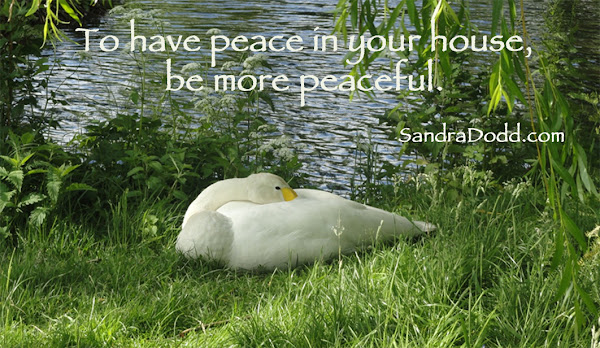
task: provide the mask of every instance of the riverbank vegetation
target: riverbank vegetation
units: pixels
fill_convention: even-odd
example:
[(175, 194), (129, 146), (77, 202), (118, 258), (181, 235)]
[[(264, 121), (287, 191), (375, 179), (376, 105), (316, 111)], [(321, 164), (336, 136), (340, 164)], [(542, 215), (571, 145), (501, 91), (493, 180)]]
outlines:
[[(549, 261), (553, 251), (552, 230), (559, 226), (545, 210), (545, 195), (529, 183), (516, 181), (501, 187), (488, 175), (465, 168), (454, 173), (450, 186), (433, 175), (423, 174), (399, 186), (395, 194), (387, 197), (387, 203), (418, 218), (435, 223), (440, 228), (433, 234), (414, 241), (400, 240), (322, 264), (264, 274), (237, 273), (203, 261), (187, 261), (175, 253), (172, 244), (179, 231), (182, 208), (163, 202), (150, 201), (134, 206), (124, 200), (110, 208), (103, 226), (85, 226), (67, 219), (54, 222), (47, 230), (23, 232), (19, 249), (3, 251), (0, 317), (3, 326), (0, 336), (4, 346), (175, 346), (307, 346), (421, 346), (425, 347), (472, 346), (552, 346), (589, 347), (592, 339), (592, 323), (577, 333), (570, 329), (574, 322), (573, 291), (556, 298), (560, 274), (551, 270)], [(597, 255), (589, 255), (581, 260), (580, 284), (597, 299), (600, 293), (600, 262)], [(592, 229), (595, 220), (593, 208), (581, 207), (581, 226)]]
[[(568, 141), (560, 144), (406, 144), (401, 151), (412, 158), (397, 166), (381, 161), (370, 143), (358, 143), (351, 198), (435, 224), (439, 230), (421, 238), (374, 245), (367, 250), (324, 263), (266, 274), (235, 272), (205, 260), (189, 261), (176, 254), (173, 246), (186, 207), (200, 190), (216, 180), (268, 170), (290, 180), (292, 187), (308, 186), (292, 139), (279, 133), (263, 116), (262, 109), (276, 107), (268, 92), (223, 93), (206, 90), (184, 105), (154, 86), (143, 55), (134, 57), (133, 86), (121, 95), (129, 106), (106, 119), (88, 122), (83, 132), (67, 144), (54, 142), (47, 130), (60, 125), (38, 103), (37, 92), (48, 86), (41, 74), (48, 68), (40, 50), (46, 31), (54, 24), (37, 24), (25, 16), (35, 8), (24, 2), (4, 1), (0, 11), (1, 56), (0, 191), (0, 346), (231, 346), (487, 346), (600, 346), (600, 259), (600, 202), (595, 188), (600, 182), (598, 85), (575, 89), (561, 74), (578, 69), (578, 59), (558, 59), (563, 40), (541, 50), (535, 66), (521, 56), (502, 53), (492, 69), (475, 74), (467, 68), (470, 56), (438, 53), (436, 78), (444, 87), (444, 93), (426, 93), (413, 105), (400, 105), (381, 116), (393, 133), (407, 125), (415, 129), (438, 131), (442, 123), (454, 124), (457, 130), (471, 123), (491, 131), (507, 122), (521, 122), (538, 130), (564, 130)], [(342, 37), (352, 31), (381, 35), (412, 30), (427, 39), (430, 18), (438, 3), (425, 0), (420, 8), (409, 0), (394, 8), (378, 7), (378, 1), (339, 1), (336, 28)], [(521, 33), (520, 7), (512, 1), (494, 1), (492, 32)], [(468, 7), (451, 8), (442, 0), (439, 29), (454, 34), (478, 30), (469, 24)], [(231, 73), (252, 73), (268, 65), (263, 56), (239, 56), (226, 63)], [(353, 75), (365, 74), (381, 56), (372, 55), (350, 69)], [(203, 64), (188, 64), (181, 73), (205, 73)], [(548, 11), (575, 15), (557, 0)], [(419, 60), (426, 61), (433, 54), (422, 39)], [(68, 1), (55, 2), (73, 19)], [(565, 36), (578, 34), (574, 28), (559, 28)], [(199, 118), (182, 111), (192, 107), (203, 116)], [(53, 93), (48, 103), (67, 103)], [(115, 15), (127, 17), (127, 7), (115, 10)], [(153, 14), (133, 9), (136, 16)]]

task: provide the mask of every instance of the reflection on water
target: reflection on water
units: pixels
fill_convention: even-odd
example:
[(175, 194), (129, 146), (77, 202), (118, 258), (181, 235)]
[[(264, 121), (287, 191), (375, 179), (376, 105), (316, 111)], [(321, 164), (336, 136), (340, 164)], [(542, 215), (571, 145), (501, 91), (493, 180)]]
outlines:
[[(272, 93), (277, 110), (263, 108), (264, 116), (276, 125), (282, 134), (286, 134), (305, 146), (300, 149), (301, 158), (306, 164), (303, 169), (312, 178), (313, 184), (323, 187), (334, 185), (347, 188), (352, 176), (357, 135), (366, 136), (369, 128), (378, 152), (388, 161), (397, 161), (398, 143), (387, 139), (385, 129), (379, 126), (376, 117), (398, 102), (392, 94), (383, 94), (374, 102), (363, 97), (350, 102), (346, 93), (315, 90), (307, 97), (306, 106), (300, 107), (299, 94), (294, 91)], [(170, 24), (164, 28), (164, 34), (188, 36), (193, 35), (206, 39), (206, 30), (219, 27), (223, 34), (231, 38), (238, 35), (288, 36), (301, 35), (307, 43), (316, 34), (330, 34), (333, 23), (332, 12), (338, 0), (313, 1), (286, 0), (230, 1), (196, 1), (182, 0), (166, 2), (146, 0), (139, 2), (143, 9), (164, 9), (164, 15), (160, 17)], [(91, 59), (80, 61), (77, 52), (82, 46), (66, 43), (59, 45), (56, 49), (64, 67), (52, 76), (51, 86), (58, 89), (71, 104), (56, 111), (63, 117), (63, 137), (68, 137), (82, 128), (88, 117), (106, 117), (104, 111), (127, 107), (127, 101), (119, 92), (129, 85), (129, 77), (137, 65), (122, 49), (112, 52), (102, 52), (97, 48), (98, 38), (107, 35), (117, 35), (123, 43), (129, 41), (129, 25), (108, 16), (100, 23)], [(340, 76), (346, 74), (341, 62), (344, 52), (316, 52), (306, 49), (300, 52), (266, 52), (272, 68), (269, 74), (286, 74), (294, 84), (298, 83), (297, 77), (304, 74)], [(542, 30), (544, 2), (528, 1), (529, 33), (533, 37)], [(471, 2), (471, 17), (485, 33), (491, 13), (490, 1)], [(185, 53), (173, 57), (179, 67), (186, 63), (207, 59), (208, 51), (203, 49), (196, 53)], [(157, 72), (165, 72), (165, 58), (156, 55), (148, 68)], [(76, 42), (84, 44), (83, 33), (69, 32), (68, 36)], [(145, 21), (138, 19), (135, 27), (144, 25)], [(182, 93), (181, 98), (190, 98), (191, 94)], [(148, 37), (158, 32), (145, 31)], [(597, 62), (592, 64), (598, 73)]]

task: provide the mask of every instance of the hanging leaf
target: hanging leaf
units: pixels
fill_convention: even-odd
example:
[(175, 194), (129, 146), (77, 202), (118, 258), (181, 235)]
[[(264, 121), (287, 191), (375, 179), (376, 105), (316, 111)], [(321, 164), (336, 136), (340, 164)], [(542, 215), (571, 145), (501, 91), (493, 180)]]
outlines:
[(26, 14), (25, 15), (26, 17), (30, 16), (36, 12), (39, 8), (42, 0), (34, 0), (30, 8)]
[(576, 188), (576, 184), (574, 179), (568, 171), (551, 156), (550, 155), (550, 160), (552, 164), (552, 168), (557, 171), (557, 172), (562, 179), (565, 180), (568, 185), (573, 188)]
[(566, 230), (568, 231), (571, 236), (575, 238), (578, 243), (583, 251), (584, 253), (587, 249), (587, 241), (584, 234), (581, 230), (572, 220), (561, 207), (560, 211), (562, 220), (565, 225)]
[(66, 0), (57, 0), (60, 5), (65, 12), (72, 18), (77, 21), (80, 26), (82, 24), (80, 19), (76, 12), (75, 11), (68, 3)]
[(578, 168), (579, 170), (579, 175), (583, 184), (587, 191), (597, 196), (599, 195), (595, 187), (594, 183), (589, 176), (587, 169), (587, 158), (585, 152), (579, 143), (574, 143), (575, 154), (577, 157)]
[(577, 293), (580, 297), (588, 310), (591, 312), (594, 317), (598, 317), (599, 314), (598, 309), (594, 301), (588, 293), (583, 289), (575, 282), (574, 281), (574, 286)]
[(498, 21), (501, 16), (501, 13), (503, 5), (503, 0), (493, 0), (492, 14), (491, 33), (492, 37), (496, 34), (498, 25)]
[(564, 295), (569, 287), (571, 287), (572, 281), (572, 262), (568, 261), (564, 269), (563, 270), (556, 297), (557, 300)]

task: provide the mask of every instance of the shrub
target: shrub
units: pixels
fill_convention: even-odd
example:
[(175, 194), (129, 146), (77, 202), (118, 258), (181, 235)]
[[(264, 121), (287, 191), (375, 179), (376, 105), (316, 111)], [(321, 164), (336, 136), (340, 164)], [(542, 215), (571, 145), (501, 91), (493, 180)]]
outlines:
[(78, 168), (79, 164), (72, 165), (70, 161), (78, 159), (63, 151), (59, 146), (52, 144), (36, 143), (34, 134), (26, 133), (20, 136), (10, 132), (8, 143), (12, 150), (10, 156), (0, 155), (0, 214), (0, 239), (11, 239), (14, 243), (19, 232), (26, 228), (39, 228), (50, 219), (52, 213), (62, 206), (63, 201), (68, 201), (66, 197), (68, 192), (83, 190), (93, 190), (90, 186), (70, 181), (72, 172)]

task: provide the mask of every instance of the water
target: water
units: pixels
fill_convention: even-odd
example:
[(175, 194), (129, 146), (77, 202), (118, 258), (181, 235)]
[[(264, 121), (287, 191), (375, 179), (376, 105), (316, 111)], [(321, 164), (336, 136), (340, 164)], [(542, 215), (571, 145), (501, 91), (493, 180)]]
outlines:
[[(313, 183), (323, 189), (339, 188), (347, 189), (354, 170), (357, 136), (365, 137), (370, 129), (372, 141), (383, 160), (398, 162), (399, 142), (388, 139), (386, 126), (380, 126), (377, 117), (398, 103), (393, 93), (379, 94), (377, 100), (371, 101), (363, 97), (350, 102), (347, 94), (340, 92), (327, 92), (319, 89), (309, 93), (304, 107), (300, 107), (300, 97), (298, 92), (272, 92), (277, 110), (271, 111), (265, 106), (263, 115), (276, 125), (280, 132), (293, 138), (296, 143), (305, 145), (299, 149), (301, 159), (305, 164), (302, 170), (309, 175)], [(277, 35), (291, 36), (299, 35), (308, 43), (315, 33), (329, 34), (333, 27), (332, 12), (337, 1), (261, 0), (248, 2), (235, 0), (225, 2), (180, 0), (167, 3), (153, 0), (138, 1), (143, 9), (162, 9), (166, 12), (160, 17), (170, 24), (164, 28), (164, 35), (200, 36), (206, 43), (206, 31), (216, 27), (227, 37), (262, 35), (268, 38)], [(104, 110), (115, 110), (115, 106), (126, 107), (125, 98), (118, 93), (129, 85), (128, 76), (137, 64), (120, 50), (102, 53), (97, 46), (92, 49), (92, 59), (80, 61), (77, 53), (84, 43), (83, 34), (70, 31), (66, 34), (81, 46), (66, 42), (56, 48), (64, 68), (53, 72), (50, 88), (58, 88), (71, 104), (58, 110), (64, 128), (58, 136), (66, 139), (82, 129), (89, 117), (106, 117)], [(322, 53), (306, 49), (301, 52), (265, 52), (272, 67), (271, 75), (286, 74), (296, 85), (298, 76), (305, 74), (342, 76), (348, 72), (341, 64), (345, 51)], [(116, 35), (124, 42), (129, 42), (129, 25), (107, 15), (98, 25), (99, 32), (93, 35), (96, 46), (100, 36)], [(528, 26), (530, 37), (537, 37), (543, 29), (544, 2), (527, 1)], [(481, 29), (488, 28), (491, 14), (491, 1), (471, 1), (471, 17)], [(207, 58), (208, 50), (202, 49), (200, 53), (189, 53), (172, 57), (179, 67), (183, 64)], [(155, 54), (150, 70), (165, 71), (165, 58)], [(149, 25), (148, 21), (137, 19), (137, 26)], [(597, 41), (585, 41), (592, 47), (600, 47)], [(181, 92), (181, 97), (186, 98), (192, 95)], [(147, 37), (158, 33), (145, 31)], [(220, 55), (218, 67), (225, 61)], [(591, 68), (598, 70), (592, 59)]]

